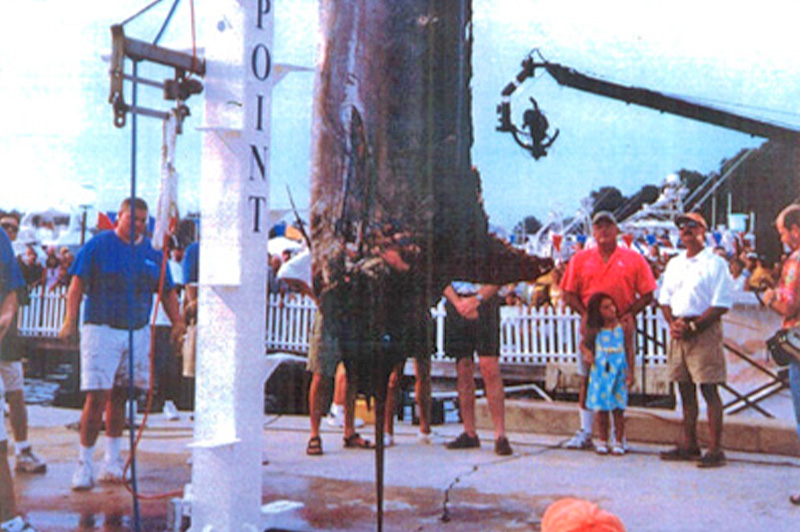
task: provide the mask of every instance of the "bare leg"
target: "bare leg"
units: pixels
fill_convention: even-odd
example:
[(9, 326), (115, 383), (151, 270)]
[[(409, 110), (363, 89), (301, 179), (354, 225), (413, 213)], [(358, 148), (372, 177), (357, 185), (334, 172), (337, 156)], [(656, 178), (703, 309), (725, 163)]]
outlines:
[(346, 439), (355, 433), (354, 423), (355, 417), (355, 410), (357, 391), (357, 384), (355, 375), (350, 376), (352, 372), (346, 372), (347, 382), (345, 400), (345, 415), (344, 438)]
[(475, 363), (471, 356), (461, 358), (457, 362), (457, 384), (460, 412), (462, 419), (465, 432), (472, 437), (476, 436), (475, 413), (475, 383), (474, 379)]
[(343, 363), (340, 363), (337, 367), (335, 378), (333, 397), (333, 404), (339, 406), (344, 407), (346, 399), (347, 380), (345, 368)]
[(722, 435), (723, 429), (723, 408), (716, 384), (701, 384), (701, 391), (707, 404), (707, 413), (710, 436), (709, 452), (715, 453), (721, 450)]
[(596, 419), (597, 431), (597, 435), (601, 442), (605, 443), (608, 441), (609, 425), (609, 411), (601, 411), (596, 413), (595, 417)]
[(415, 390), (416, 399), (418, 407), (419, 423), (420, 432), (424, 434), (431, 434), (431, 429), (430, 421), (431, 417), (431, 405), (432, 401), (431, 394), (431, 360), (429, 357), (415, 358), (416, 369)]
[(625, 423), (624, 410), (620, 409), (615, 409), (613, 413), (616, 441), (620, 443), (624, 442), (625, 436)]
[(10, 414), (10, 423), (15, 442), (23, 442), (28, 440), (28, 426), (27, 411), (24, 399), (24, 394), (23, 390), (14, 390), (6, 393), (6, 400), (9, 406)]
[(580, 409), (586, 410), (586, 402), (588, 387), (588, 377), (580, 376), (579, 393), (579, 397), (578, 395)]
[(127, 388), (119, 387), (113, 387), (110, 396), (106, 406), (106, 434), (108, 437), (117, 438), (122, 436), (125, 425), (127, 414), (125, 407), (128, 396), (128, 392)]
[(680, 382), (678, 385), (682, 403), (683, 415), (683, 437), (682, 448), (689, 450), (693, 450), (699, 448), (697, 437), (696, 427), (698, 415), (698, 407), (696, 391), (694, 383)]
[(80, 441), (82, 446), (89, 448), (94, 447), (101, 428), (103, 412), (108, 402), (109, 394), (109, 390), (91, 390), (86, 392), (81, 420), (80, 433)]
[(479, 356), (479, 364), (484, 383), (490, 415), (494, 426), (495, 436), (495, 440), (505, 436), (505, 393), (501, 375), (500, 373), (499, 358), (494, 356)]
[(318, 373), (314, 373), (311, 382), (309, 390), (309, 407), (311, 431), (310, 434), (311, 438), (320, 437), (320, 425), (323, 414), (324, 404), (324, 400), (327, 394), (329, 380)]
[(0, 442), (0, 522), (4, 522), (17, 516), (16, 502), (13, 482), (10, 469), (7, 458), (8, 449), (7, 440)]
[(394, 431), (394, 417), (397, 404), (401, 378), (404, 364), (402, 363), (395, 367), (389, 377), (387, 388), (386, 404), (385, 407), (384, 432), (393, 437)]

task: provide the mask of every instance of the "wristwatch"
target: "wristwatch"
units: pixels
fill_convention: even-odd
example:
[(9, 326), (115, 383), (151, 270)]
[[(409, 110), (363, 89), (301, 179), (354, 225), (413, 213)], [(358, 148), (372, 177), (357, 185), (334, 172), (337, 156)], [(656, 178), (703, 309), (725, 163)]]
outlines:
[(688, 323), (688, 327), (689, 329), (692, 333), (696, 333), (698, 329), (697, 325), (695, 321), (691, 321)]
[(474, 295), (479, 302), (480, 303), (482, 303), (484, 299), (483, 295), (479, 292)]

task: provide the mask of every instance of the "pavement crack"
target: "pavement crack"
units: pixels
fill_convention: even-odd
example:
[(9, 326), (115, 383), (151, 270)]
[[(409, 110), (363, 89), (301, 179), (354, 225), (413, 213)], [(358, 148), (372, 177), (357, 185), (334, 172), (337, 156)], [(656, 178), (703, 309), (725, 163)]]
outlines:
[[(554, 445), (546, 445), (535, 451), (515, 454), (512, 456), (490, 461), (483, 464), (477, 464), (472, 466), (470, 470), (456, 476), (444, 490), (444, 495), (442, 513), (440, 520), (445, 523), (450, 522), (449, 503), (450, 505), (451, 494), (456, 486), (464, 479), (476, 473), (482, 468), (489, 467), (520, 459), (541, 455), (552, 450), (559, 450), (561, 443)], [(514, 442), (514, 446), (518, 446), (523, 445), (518, 442)]]

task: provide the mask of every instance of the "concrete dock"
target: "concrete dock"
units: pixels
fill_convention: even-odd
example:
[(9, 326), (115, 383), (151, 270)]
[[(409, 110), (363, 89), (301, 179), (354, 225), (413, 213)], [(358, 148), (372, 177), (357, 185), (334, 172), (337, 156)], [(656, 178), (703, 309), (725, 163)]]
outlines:
[[(632, 532), (699, 531), (791, 531), (800, 529), (800, 507), (791, 506), (787, 496), (800, 491), (800, 462), (794, 429), (789, 422), (731, 417), (727, 421), (728, 466), (705, 471), (690, 463), (665, 463), (657, 455), (675, 436), (675, 414), (630, 413), (630, 453), (623, 457), (599, 456), (592, 452), (567, 450), (560, 447), (576, 424), (574, 404), (508, 401), (509, 436), (515, 452), (512, 457), (495, 456), (491, 430), (481, 429), (481, 450), (449, 451), (441, 444), (460, 433), (460, 425), (452, 422), (435, 427), (438, 443), (429, 446), (416, 440), (416, 427), (401, 422), (396, 429), (396, 445), (386, 451), (386, 493), (384, 531), (537, 531), (545, 508), (559, 497), (570, 496), (586, 498), (617, 514)], [(341, 431), (324, 426), (322, 457), (305, 456), (309, 420), (301, 416), (264, 416), (263, 449), (269, 463), (263, 466), (264, 530), (319, 531), (375, 531), (374, 452), (343, 449)], [(18, 497), (31, 522), (44, 531), (134, 531), (131, 494), (122, 486), (99, 486), (90, 492), (74, 493), (68, 488), (76, 460), (78, 411), (31, 405), (31, 442), (49, 463), (46, 475), (16, 475)], [(140, 501), (140, 531), (167, 531), (169, 502), (191, 479), (188, 444), (192, 441), (192, 421), (186, 412), (179, 421), (168, 421), (160, 414), (150, 415), (137, 455), (138, 491), (148, 498), (163, 493), (165, 498)], [(372, 438), (373, 427), (367, 425), (360, 432)], [(96, 457), (100, 461), (104, 444), (101, 436)]]

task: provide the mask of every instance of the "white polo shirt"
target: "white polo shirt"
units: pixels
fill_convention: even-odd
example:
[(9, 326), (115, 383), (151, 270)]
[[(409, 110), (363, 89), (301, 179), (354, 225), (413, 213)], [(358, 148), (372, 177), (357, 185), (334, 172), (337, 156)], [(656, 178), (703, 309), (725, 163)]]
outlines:
[(705, 247), (701, 252), (691, 258), (687, 257), (685, 250), (671, 259), (668, 263), (663, 276), (663, 281), (658, 297), (659, 305), (671, 307), (672, 314), (677, 317), (697, 317), (711, 307), (731, 308), (733, 300), (733, 283), (728, 271), (728, 266), (724, 259), (715, 254), (711, 248)]

